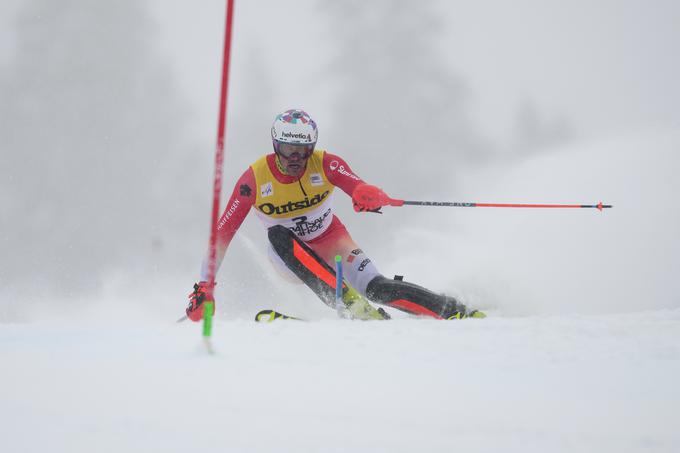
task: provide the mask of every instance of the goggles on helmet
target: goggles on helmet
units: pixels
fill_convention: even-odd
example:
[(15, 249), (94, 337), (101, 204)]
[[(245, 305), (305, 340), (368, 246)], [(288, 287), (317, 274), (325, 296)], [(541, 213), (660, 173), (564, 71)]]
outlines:
[(275, 150), (278, 155), (287, 159), (290, 159), (296, 157), (300, 159), (306, 159), (310, 157), (314, 150), (314, 144), (295, 144), (276, 142)]

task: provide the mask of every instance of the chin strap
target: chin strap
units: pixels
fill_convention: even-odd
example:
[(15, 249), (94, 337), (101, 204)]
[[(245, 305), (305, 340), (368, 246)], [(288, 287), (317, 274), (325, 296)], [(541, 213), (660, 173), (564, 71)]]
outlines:
[[(287, 172), (285, 168), (280, 161), (278, 153), (275, 153), (275, 160), (277, 168), (283, 175), (290, 176), (294, 176)], [(305, 163), (305, 167), (303, 168), (303, 172), (296, 176), (301, 177), (306, 169), (306, 161)]]
[(289, 174), (287, 172), (280, 161), (278, 153), (276, 153), (275, 155), (275, 159), (277, 167), (277, 168), (282, 174), (287, 175)]

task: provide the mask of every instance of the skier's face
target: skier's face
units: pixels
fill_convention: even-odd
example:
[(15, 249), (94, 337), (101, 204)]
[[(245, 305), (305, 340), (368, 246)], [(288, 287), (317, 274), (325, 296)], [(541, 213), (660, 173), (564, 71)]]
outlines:
[(287, 174), (294, 176), (298, 176), (304, 172), (308, 158), (310, 157), (314, 149), (313, 145), (297, 145), (281, 143), (278, 146), (278, 150), (277, 154), (281, 163)]

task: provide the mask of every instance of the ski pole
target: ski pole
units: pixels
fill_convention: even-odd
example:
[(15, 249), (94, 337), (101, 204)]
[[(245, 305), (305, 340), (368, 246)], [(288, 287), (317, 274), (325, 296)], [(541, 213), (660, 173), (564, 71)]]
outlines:
[[(233, 21), (234, 0), (227, 0), (226, 9), (226, 17), (223, 53), (222, 70), (218, 124), (217, 140), (215, 152), (215, 162), (213, 184), (213, 197), (208, 259), (208, 288), (205, 299), (211, 303), (205, 307), (210, 313), (208, 317), (203, 319), (203, 331), (204, 339), (209, 339), (212, 332), (212, 318), (214, 307), (214, 294), (216, 267), (217, 224), (219, 216), (220, 196), (222, 185), (223, 169), (228, 97), (230, 61)], [(189, 317), (185, 315), (178, 319), (177, 324), (185, 321)], [(208, 351), (212, 352), (210, 346)]]
[(209, 283), (206, 300), (210, 301), (214, 301), (214, 294), (213, 296), (216, 270), (216, 257), (217, 225), (219, 216), (220, 198), (222, 183), (225, 139), (226, 131), (227, 108), (228, 96), (231, 41), (232, 37), (234, 0), (227, 0), (223, 59), (218, 126), (217, 142), (215, 153), (215, 162), (213, 192), (213, 199), (211, 225), (209, 245), (208, 276), (207, 280)]
[(339, 317), (343, 318), (344, 309), (343, 294), (342, 290), (343, 288), (343, 279), (342, 258), (339, 254), (335, 256), (336, 270), (336, 289), (335, 306), (337, 313)]
[(477, 207), (500, 208), (557, 208), (561, 209), (576, 208), (595, 208), (601, 211), (604, 209), (613, 207), (613, 205), (606, 205), (601, 202), (595, 205), (579, 204), (537, 204), (515, 203), (490, 203), (468, 202), (447, 202), (425, 201), (410, 201), (394, 199), (389, 199), (389, 205), (398, 207), (407, 205), (416, 206), (460, 207)]

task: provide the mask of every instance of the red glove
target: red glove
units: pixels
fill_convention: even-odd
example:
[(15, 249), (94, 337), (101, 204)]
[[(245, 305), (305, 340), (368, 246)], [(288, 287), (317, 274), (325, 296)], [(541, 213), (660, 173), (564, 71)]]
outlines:
[(379, 188), (375, 186), (367, 184), (361, 184), (354, 188), (352, 195), (353, 204), (355, 212), (371, 211), (375, 211), (383, 206), (390, 205), (391, 198)]
[[(193, 321), (196, 322), (200, 321), (203, 317), (204, 302), (206, 301), (206, 297), (210, 289), (214, 289), (214, 283), (211, 288), (208, 282), (202, 281), (201, 282), (194, 284), (194, 291), (188, 295), (190, 302), (186, 310), (187, 317)], [(213, 315), (215, 304), (213, 300)]]

